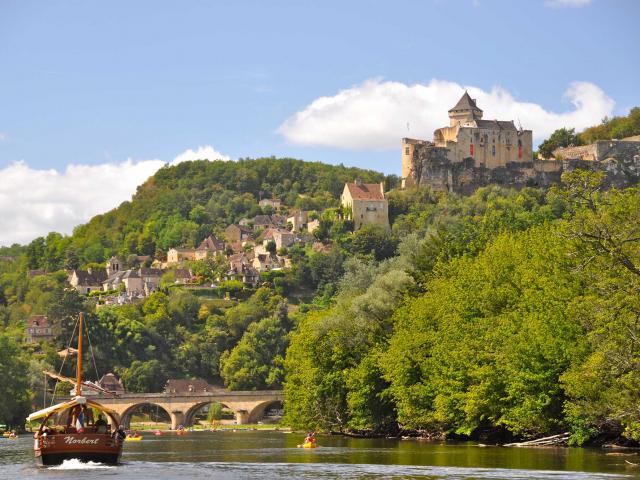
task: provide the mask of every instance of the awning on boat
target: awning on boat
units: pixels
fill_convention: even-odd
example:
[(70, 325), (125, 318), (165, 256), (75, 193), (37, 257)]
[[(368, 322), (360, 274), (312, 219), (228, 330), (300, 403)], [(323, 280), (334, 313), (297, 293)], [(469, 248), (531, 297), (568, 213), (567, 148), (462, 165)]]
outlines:
[(76, 397), (69, 401), (57, 404), (52, 406), (35, 412), (29, 415), (26, 420), (29, 422), (35, 420), (45, 417), (53, 413), (56, 413), (73, 407), (77, 405), (85, 404), (87, 400), (83, 397)]
[[(86, 388), (90, 390), (98, 392), (103, 394), (116, 396), (116, 393), (105, 389), (95, 383), (88, 381), (82, 381), (82, 389)], [(64, 376), (47, 370), (43, 370), (43, 373), (50, 377), (60, 381), (68, 382), (76, 386), (76, 379), (69, 377)]]
[(84, 397), (80, 396), (76, 396), (75, 398), (69, 401), (57, 404), (47, 408), (35, 412), (28, 416), (26, 420), (29, 422), (35, 420), (47, 417), (48, 415), (69, 409), (77, 405), (87, 405), (113, 416), (118, 413), (92, 400), (88, 400)]

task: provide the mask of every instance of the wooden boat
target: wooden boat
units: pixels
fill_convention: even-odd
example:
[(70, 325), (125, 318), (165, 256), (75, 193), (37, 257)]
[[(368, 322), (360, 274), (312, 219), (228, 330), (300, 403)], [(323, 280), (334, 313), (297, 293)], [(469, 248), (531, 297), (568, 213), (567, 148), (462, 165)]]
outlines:
[[(83, 313), (79, 318), (78, 352), (75, 385), (76, 389), (74, 398), (66, 402), (60, 403), (33, 413), (27, 418), (27, 422), (42, 419), (40, 427), (34, 436), (35, 440), (34, 445), (35, 456), (39, 463), (45, 466), (62, 464), (66, 460), (77, 459), (83, 462), (93, 462), (107, 464), (116, 464), (120, 461), (125, 433), (119, 425), (117, 413), (81, 395), (83, 386), (94, 388), (93, 384), (82, 382), (82, 357)], [(98, 411), (98, 419), (94, 421), (93, 411)], [(109, 425), (102, 417), (103, 413), (109, 418)]]

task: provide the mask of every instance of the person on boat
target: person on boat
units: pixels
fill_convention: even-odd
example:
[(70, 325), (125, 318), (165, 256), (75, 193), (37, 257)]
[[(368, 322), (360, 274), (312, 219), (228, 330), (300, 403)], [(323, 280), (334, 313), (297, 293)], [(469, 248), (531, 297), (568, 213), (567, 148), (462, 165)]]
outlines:
[(96, 433), (106, 433), (108, 428), (108, 424), (105, 419), (104, 419), (102, 414), (98, 414), (98, 418), (95, 422), (94, 425), (96, 429)]
[(316, 440), (315, 433), (313, 432), (309, 432), (305, 438), (304, 444), (305, 443), (307, 443), (315, 445), (316, 444)]
[(127, 435), (125, 429), (121, 426), (119, 426), (117, 430), (113, 433), (113, 436), (114, 438), (119, 437), (120, 440), (124, 440), (125, 439)]

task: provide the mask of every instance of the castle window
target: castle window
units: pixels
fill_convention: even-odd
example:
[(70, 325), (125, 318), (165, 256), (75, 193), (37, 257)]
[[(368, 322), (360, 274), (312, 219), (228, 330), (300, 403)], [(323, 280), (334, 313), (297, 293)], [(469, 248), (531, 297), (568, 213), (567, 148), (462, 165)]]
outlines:
[(495, 156), (496, 154), (496, 149), (495, 145), (492, 145), (492, 155)]
[(405, 147), (405, 155), (409, 155), (410, 153), (410, 147)]

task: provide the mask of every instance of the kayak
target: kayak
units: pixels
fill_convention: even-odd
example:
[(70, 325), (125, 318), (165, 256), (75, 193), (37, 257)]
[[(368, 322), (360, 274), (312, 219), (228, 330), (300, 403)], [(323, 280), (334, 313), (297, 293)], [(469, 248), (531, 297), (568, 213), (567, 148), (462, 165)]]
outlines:
[(132, 441), (140, 441), (142, 440), (142, 436), (127, 436), (125, 439), (125, 441), (129, 442)]
[(306, 442), (303, 444), (298, 446), (301, 448), (317, 448), (317, 444), (312, 442)]

